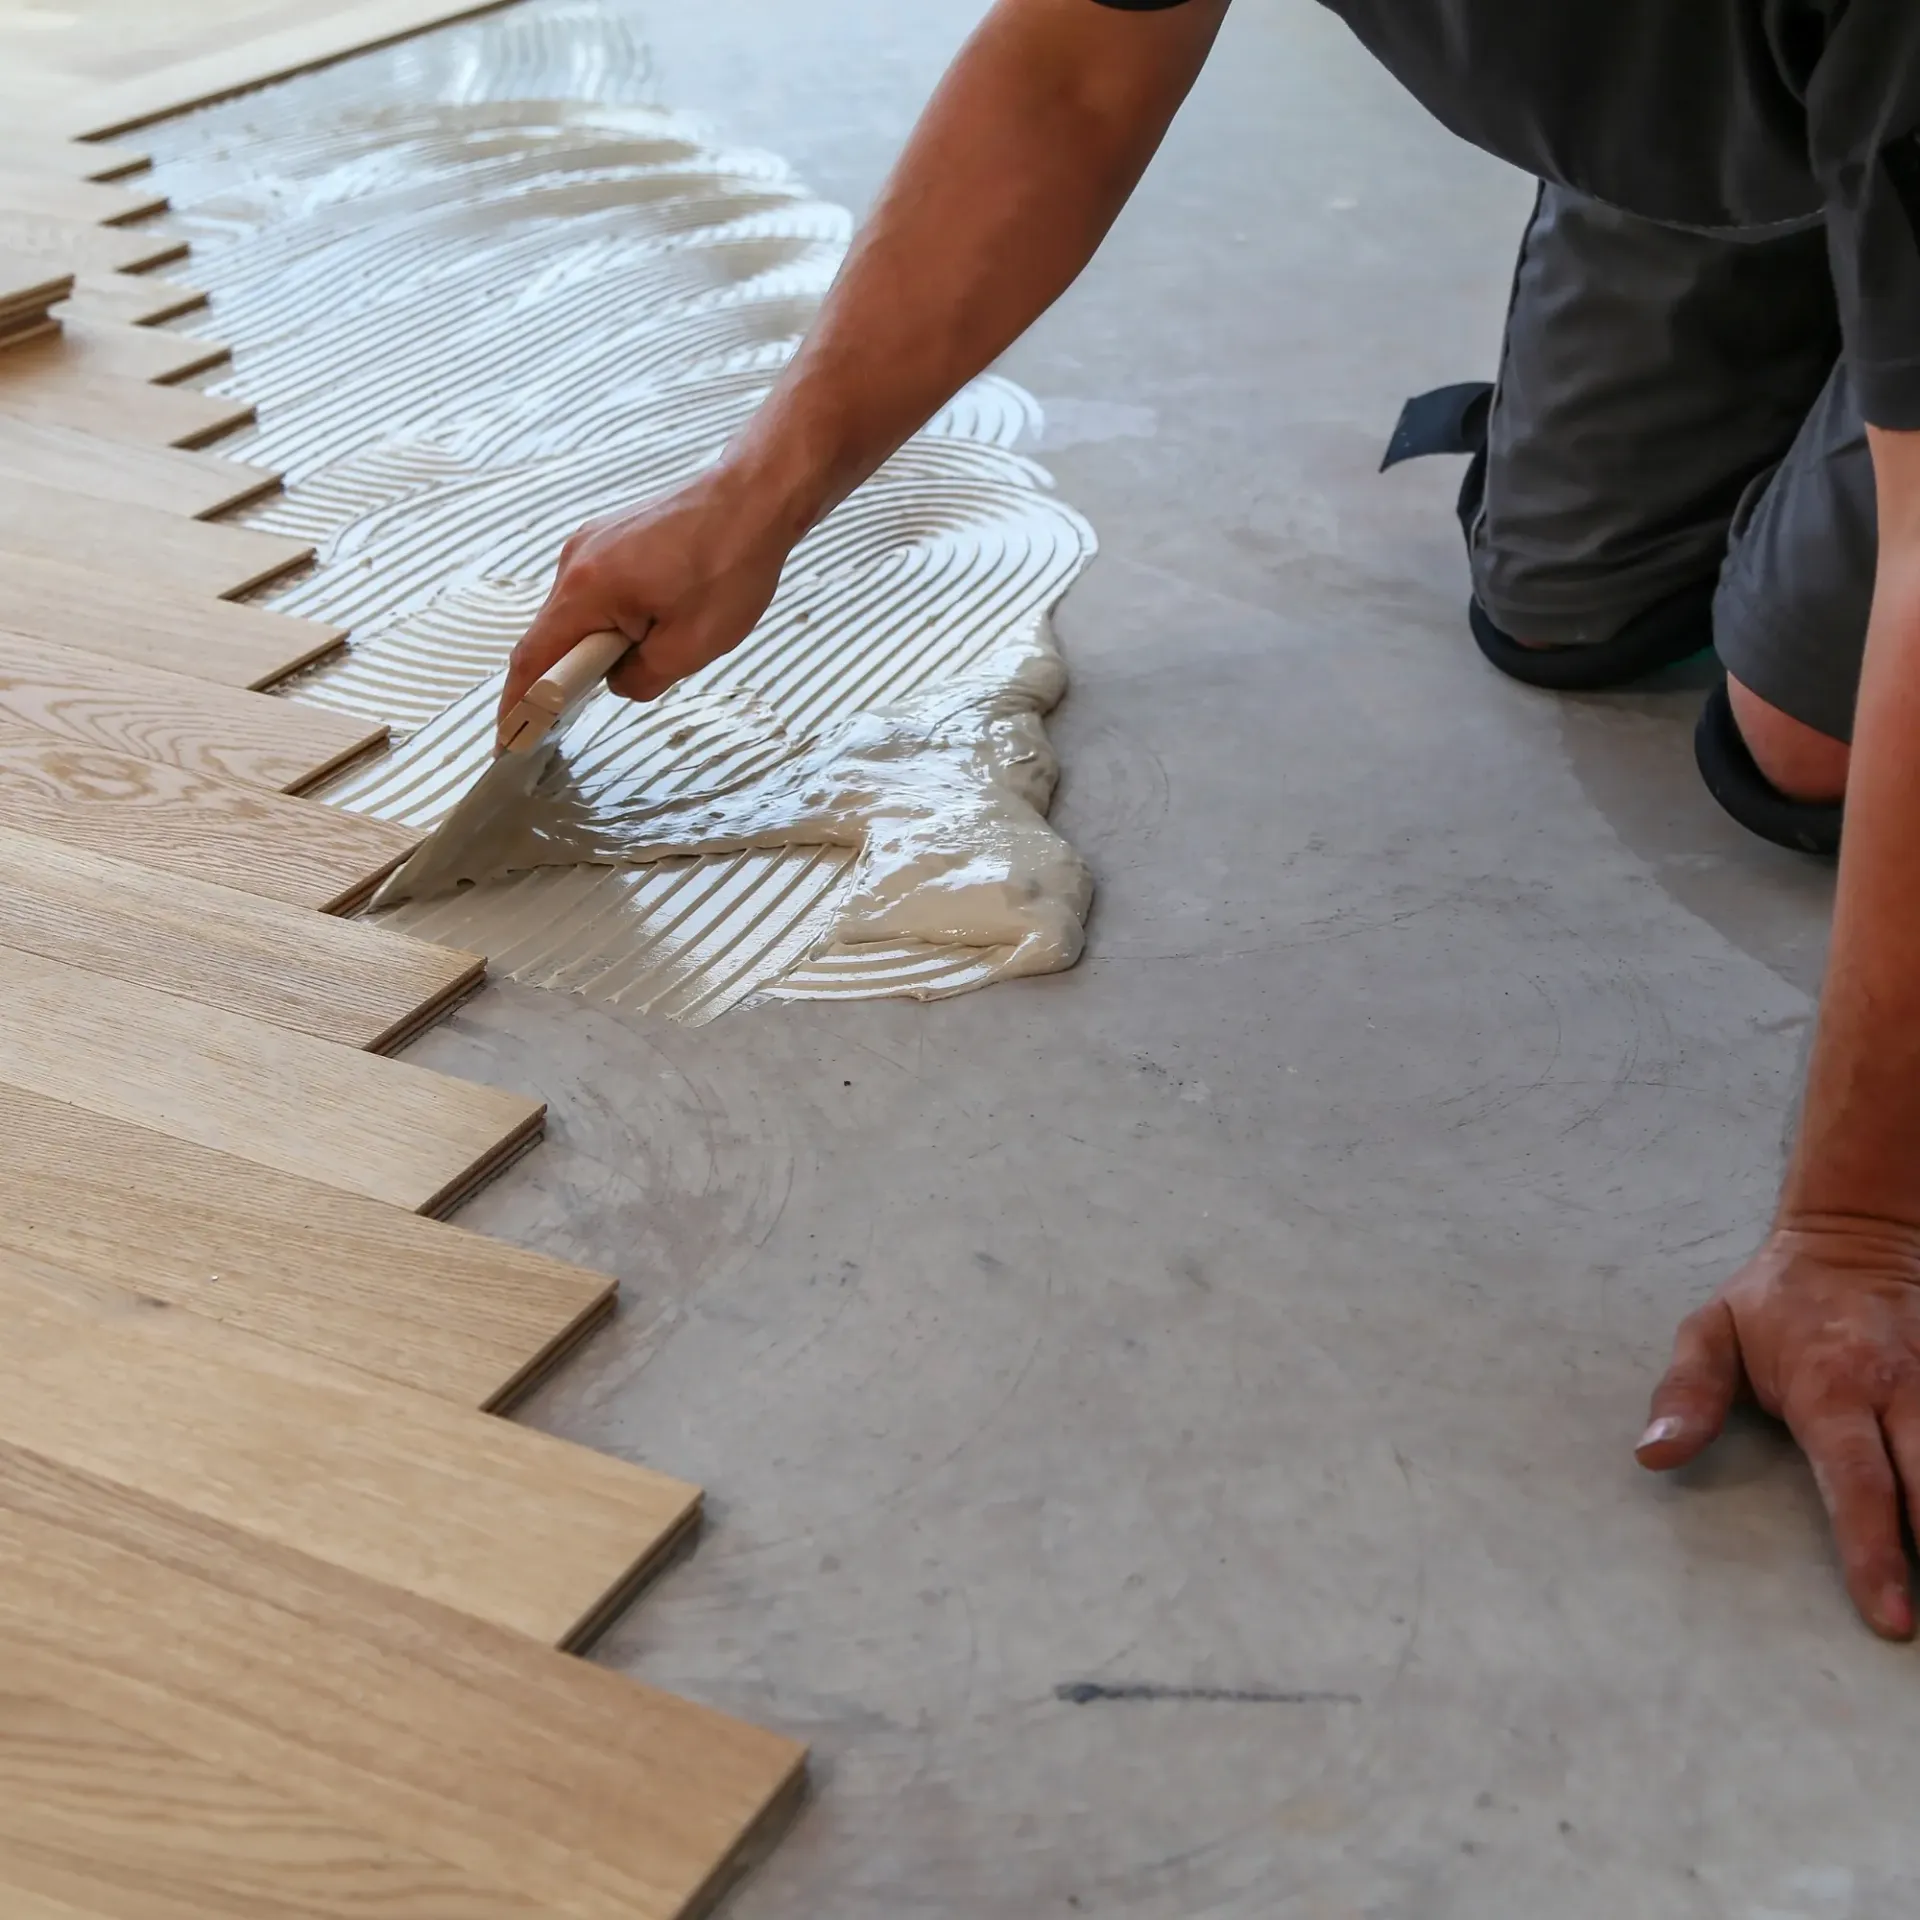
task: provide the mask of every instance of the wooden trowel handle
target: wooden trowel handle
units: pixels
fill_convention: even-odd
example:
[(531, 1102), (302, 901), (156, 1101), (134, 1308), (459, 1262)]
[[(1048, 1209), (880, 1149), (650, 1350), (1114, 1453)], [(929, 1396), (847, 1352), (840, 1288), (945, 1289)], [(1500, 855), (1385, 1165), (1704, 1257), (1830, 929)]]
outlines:
[(542, 741), (561, 718), (593, 694), (636, 643), (619, 632), (605, 631), (586, 636), (534, 684), (501, 723), (498, 739), (499, 751), (528, 751)]

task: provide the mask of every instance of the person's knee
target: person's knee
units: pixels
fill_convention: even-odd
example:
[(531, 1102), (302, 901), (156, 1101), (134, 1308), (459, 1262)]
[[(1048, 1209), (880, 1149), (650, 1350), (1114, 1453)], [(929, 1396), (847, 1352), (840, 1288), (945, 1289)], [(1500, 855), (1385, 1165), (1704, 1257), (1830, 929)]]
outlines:
[(1844, 799), (1850, 751), (1847, 743), (1819, 731), (1767, 702), (1737, 679), (1729, 677), (1728, 692), (1738, 729), (1759, 771), (1778, 792), (1792, 800), (1830, 805)]

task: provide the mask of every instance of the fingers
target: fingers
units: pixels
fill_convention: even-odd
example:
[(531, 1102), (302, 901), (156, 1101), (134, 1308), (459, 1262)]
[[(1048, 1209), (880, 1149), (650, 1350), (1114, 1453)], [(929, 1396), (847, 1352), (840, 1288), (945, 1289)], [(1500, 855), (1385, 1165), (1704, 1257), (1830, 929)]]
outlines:
[(1743, 1368), (1733, 1313), (1723, 1300), (1716, 1299), (1689, 1316), (1678, 1329), (1671, 1365), (1653, 1394), (1650, 1422), (1635, 1451), (1638, 1461), (1651, 1470), (1666, 1471), (1686, 1465), (1719, 1436), (1740, 1386)]
[(570, 651), (577, 642), (599, 626), (582, 624), (556, 596), (548, 601), (512, 652), (498, 712), (501, 719), (513, 710), (535, 682)]
[(1897, 1389), (1881, 1420), (1886, 1444), (1905, 1494), (1905, 1504), (1910, 1528), (1915, 1538), (1920, 1540), (1920, 1381), (1910, 1380)]
[(1810, 1411), (1789, 1408), (1789, 1424), (1808, 1458), (1831, 1521), (1850, 1597), (1867, 1623), (1880, 1636), (1901, 1641), (1913, 1637), (1915, 1625), (1901, 1525), (1898, 1484), (1878, 1418), (1865, 1401), (1841, 1402), (1828, 1398)]
[(659, 650), (651, 636), (632, 650), (608, 678), (608, 685), (615, 694), (632, 701), (643, 703), (657, 699), (683, 676), (666, 668), (658, 658)]
[(701, 620), (671, 620), (654, 625), (609, 678), (609, 686), (617, 695), (639, 702), (652, 701), (729, 650), (732, 640), (726, 636), (716, 638)]

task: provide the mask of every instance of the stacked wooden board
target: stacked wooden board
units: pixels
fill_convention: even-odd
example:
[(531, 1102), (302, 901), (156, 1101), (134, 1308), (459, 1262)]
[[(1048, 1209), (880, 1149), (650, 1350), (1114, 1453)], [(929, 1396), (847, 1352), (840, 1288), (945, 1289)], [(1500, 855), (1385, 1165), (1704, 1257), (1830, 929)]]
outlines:
[(51, 269), (42, 262), (0, 249), (0, 346), (11, 346), (52, 333), (57, 325), (51, 310), (72, 293), (73, 275)]
[[(383, 747), (384, 730), (265, 691), (348, 637), (243, 599), (314, 556), (218, 518), (276, 486), (276, 476), (200, 448), (250, 417), (247, 405), (176, 384), (225, 360), (217, 344), (154, 326), (202, 303), (185, 278), (152, 276), (184, 254), (135, 152), (72, 139), (473, 8), (207, 0), (200, 6), (126, 9), (125, 33), (184, 35), (168, 57), (60, 42), (0, 134), (0, 1913), (23, 1920), (180, 1920), (264, 1914), (407, 1920), (671, 1920), (703, 1910), (777, 1832), (805, 1778), (798, 1745), (574, 1658), (694, 1528), (697, 1489), (519, 1427), (498, 1416), (612, 1311), (612, 1280), (465, 1232), (440, 1217), (540, 1136), (539, 1102), (411, 1066), (392, 1051), (482, 985), (484, 962), (345, 919), (418, 838), (302, 796), (330, 771)], [(19, 62), (0, 0), (0, 68)]]

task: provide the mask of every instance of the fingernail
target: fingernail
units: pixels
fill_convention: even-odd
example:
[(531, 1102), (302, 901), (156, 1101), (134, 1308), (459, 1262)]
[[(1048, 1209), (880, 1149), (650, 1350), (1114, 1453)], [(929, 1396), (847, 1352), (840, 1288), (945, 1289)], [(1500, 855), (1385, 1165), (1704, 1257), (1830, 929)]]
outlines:
[(1654, 1420), (1646, 1429), (1636, 1447), (1637, 1452), (1668, 1443), (1679, 1438), (1682, 1432), (1682, 1421), (1676, 1416), (1664, 1416)]
[(1899, 1584), (1891, 1584), (1882, 1591), (1875, 1609), (1875, 1623), (1884, 1634), (1904, 1638), (1913, 1632), (1913, 1617), (1908, 1592)]

